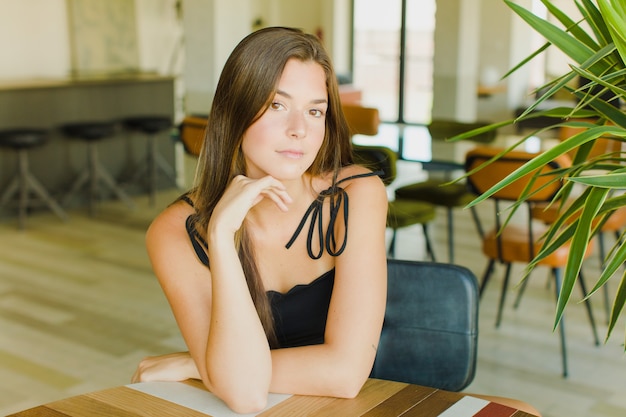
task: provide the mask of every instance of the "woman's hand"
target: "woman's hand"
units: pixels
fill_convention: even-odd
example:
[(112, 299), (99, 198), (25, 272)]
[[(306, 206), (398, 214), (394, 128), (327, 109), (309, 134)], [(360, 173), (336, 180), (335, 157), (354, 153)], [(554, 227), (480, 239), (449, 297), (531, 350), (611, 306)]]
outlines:
[(178, 352), (164, 355), (144, 358), (140, 363), (131, 379), (131, 383), (154, 381), (182, 381), (188, 379), (201, 379), (197, 368), (189, 352)]
[[(209, 230), (215, 230), (234, 233), (240, 228), (249, 210), (265, 198), (267, 198), (274, 202), (279, 209), (283, 211), (288, 211), (287, 204), (291, 203), (292, 199), (288, 194), (283, 184), (271, 176), (267, 176), (259, 179), (251, 179), (242, 175), (238, 175), (230, 183), (214, 210), (211, 219), (209, 226)], [(214, 228), (219, 226), (219, 230)]]

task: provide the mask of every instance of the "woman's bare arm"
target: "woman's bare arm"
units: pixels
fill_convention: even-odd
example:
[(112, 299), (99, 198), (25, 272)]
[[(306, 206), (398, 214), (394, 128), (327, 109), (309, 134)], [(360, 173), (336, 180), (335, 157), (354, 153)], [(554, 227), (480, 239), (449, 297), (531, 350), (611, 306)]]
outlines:
[(378, 177), (354, 179), (346, 188), (350, 204), (348, 238), (346, 249), (336, 260), (335, 282), (328, 315), (324, 344), (272, 351), (273, 376), (270, 390), (273, 392), (344, 397), (354, 397), (369, 376), (375, 356), (383, 320), (386, 301), (386, 261), (385, 236), (387, 205), (387, 195), (383, 184)]

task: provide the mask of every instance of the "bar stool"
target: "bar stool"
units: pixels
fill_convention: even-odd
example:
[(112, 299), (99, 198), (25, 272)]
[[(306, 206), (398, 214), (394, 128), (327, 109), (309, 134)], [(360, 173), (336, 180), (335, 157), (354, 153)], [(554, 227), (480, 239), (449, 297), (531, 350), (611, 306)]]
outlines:
[(28, 154), (29, 149), (43, 146), (47, 141), (47, 131), (42, 129), (19, 128), (0, 131), (0, 147), (14, 149), (17, 153), (17, 172), (14, 178), (5, 190), (0, 198), (0, 208), (4, 206), (15, 194), (18, 194), (18, 224), (20, 229), (25, 228), (25, 221), (28, 209), (32, 207), (32, 201), (28, 198), (31, 192), (35, 194), (59, 217), (63, 220), (67, 220), (67, 214), (61, 207), (51, 196), (36, 178), (29, 169)]
[(86, 143), (87, 147), (87, 165), (74, 182), (63, 202), (66, 206), (76, 194), (80, 190), (87, 185), (89, 189), (89, 210), (91, 215), (95, 214), (95, 202), (100, 191), (100, 183), (106, 186), (119, 199), (131, 208), (135, 207), (134, 203), (119, 185), (113, 177), (101, 163), (98, 157), (97, 146), (97, 142), (113, 136), (115, 132), (116, 124), (113, 122), (82, 122), (62, 125), (61, 129), (68, 138), (82, 141)]
[(163, 174), (176, 185), (176, 174), (174, 169), (170, 166), (162, 155), (158, 152), (156, 139), (159, 133), (165, 132), (173, 127), (172, 119), (168, 116), (162, 116), (154, 115), (152, 116), (138, 116), (126, 118), (122, 121), (125, 128), (131, 131), (143, 133), (147, 138), (147, 148), (146, 157), (142, 163), (137, 167), (131, 180), (133, 182), (144, 181), (149, 192), (150, 203), (154, 206), (156, 199), (156, 193), (158, 176), (159, 172)]

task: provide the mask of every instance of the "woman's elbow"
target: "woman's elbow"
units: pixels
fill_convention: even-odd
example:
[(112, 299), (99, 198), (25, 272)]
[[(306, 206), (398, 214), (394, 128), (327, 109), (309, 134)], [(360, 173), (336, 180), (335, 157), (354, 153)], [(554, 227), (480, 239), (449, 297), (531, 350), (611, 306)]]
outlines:
[(266, 391), (258, 390), (244, 389), (241, 386), (234, 389), (221, 389), (215, 386), (210, 389), (212, 393), (222, 400), (232, 411), (241, 414), (246, 414), (258, 412), (262, 410), (267, 406), (268, 394), (267, 389)]
[(352, 375), (346, 374), (345, 376), (336, 378), (335, 377), (334, 382), (331, 386), (331, 396), (338, 398), (342, 398), (351, 399), (356, 397), (360, 392), (367, 379), (367, 376), (364, 377), (353, 374)]
[(267, 405), (268, 396), (267, 393), (263, 395), (234, 395), (221, 397), (222, 401), (233, 411), (240, 414), (244, 414), (257, 413), (263, 410)]

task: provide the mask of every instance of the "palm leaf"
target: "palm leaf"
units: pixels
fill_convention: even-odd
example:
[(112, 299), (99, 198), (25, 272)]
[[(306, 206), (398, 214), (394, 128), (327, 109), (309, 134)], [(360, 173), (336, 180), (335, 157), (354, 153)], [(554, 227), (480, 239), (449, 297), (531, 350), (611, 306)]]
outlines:
[(547, 39), (551, 43), (557, 47), (576, 62), (581, 65), (584, 62), (595, 52), (587, 45), (546, 20), (540, 18), (533, 13), (509, 0), (505, 0), (506, 4), (533, 28)]
[(520, 178), (542, 167), (559, 156), (579, 147), (583, 144), (591, 140), (614, 133), (625, 133), (617, 127), (607, 126), (598, 126), (575, 135), (540, 154), (520, 167), (493, 186), (491, 188), (468, 204), (467, 207), (471, 207), (488, 198), (498, 191)]
[[(558, 218), (543, 236), (542, 247), (526, 269), (526, 274), (547, 256), (566, 244), (571, 244), (557, 306), (555, 328), (559, 323), (569, 301), (591, 238), (596, 234), (614, 211), (626, 205), (626, 193), (618, 192), (618, 196), (610, 195), (616, 190), (626, 189), (626, 159), (621, 152), (611, 152), (591, 157), (592, 149), (598, 138), (605, 137), (626, 142), (626, 113), (618, 108), (614, 99), (603, 99), (608, 91), (620, 98), (626, 97), (626, 2), (622, 0), (573, 0), (582, 16), (582, 21), (575, 21), (549, 0), (541, 0), (549, 12), (564, 29), (560, 28), (509, 0), (504, 0), (510, 9), (546, 39), (547, 43), (506, 73), (507, 77), (551, 46), (558, 48), (574, 62), (570, 71), (553, 79), (537, 89), (543, 93), (516, 118), (464, 133), (448, 140), (455, 141), (470, 138), (475, 135), (537, 117), (551, 117), (555, 123), (532, 132), (492, 159), (497, 159), (522, 143), (530, 136), (542, 133), (547, 130), (568, 126), (585, 129), (537, 156), (501, 180), (466, 206), (473, 207), (527, 174), (539, 172), (544, 165), (566, 153), (573, 155), (572, 165), (558, 170), (556, 180), (567, 180), (550, 204), (560, 204)], [(594, 293), (610, 279), (626, 260), (626, 239), (617, 241), (606, 258), (604, 269), (588, 296)], [(612, 308), (607, 339), (617, 322), (626, 302), (626, 272), (622, 277)], [(569, 93), (577, 102), (570, 107), (544, 109), (547, 100), (560, 92)], [(574, 187), (584, 190), (570, 205), (563, 204), (573, 192)], [(526, 192), (512, 208), (516, 209), (531, 196)], [(575, 89), (571, 82), (576, 77), (588, 80)], [(581, 118), (593, 118), (595, 123), (575, 120)], [(584, 28), (586, 23), (591, 31)]]
[(626, 62), (626, 7), (622, 1), (618, 0), (613, 1), (609, 0), (597, 0), (599, 8), (613, 40), (621, 57), (622, 62)]
[(602, 175), (587, 176), (572, 178), (568, 179), (577, 183), (595, 187), (605, 188), (620, 189), (626, 189), (626, 173), (610, 173)]
[(607, 189), (592, 189), (586, 201), (582, 212), (578, 220), (578, 224), (573, 237), (564, 274), (562, 287), (559, 293), (554, 329), (556, 329), (571, 295), (574, 286), (578, 278), (586, 252), (588, 247), (591, 234), (592, 224), (608, 193)]
[(626, 303), (626, 271), (621, 279), (615, 298), (612, 309), (607, 334), (607, 340), (619, 318), (619, 316), (623, 308)]
[(593, 31), (597, 39), (601, 40), (605, 44), (610, 42), (610, 33), (605, 23), (601, 13), (594, 3), (589, 0), (582, 0), (582, 3), (576, 3), (581, 13), (585, 18), (585, 20), (589, 25)]

